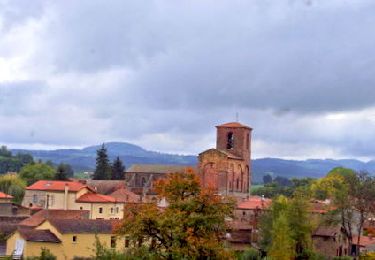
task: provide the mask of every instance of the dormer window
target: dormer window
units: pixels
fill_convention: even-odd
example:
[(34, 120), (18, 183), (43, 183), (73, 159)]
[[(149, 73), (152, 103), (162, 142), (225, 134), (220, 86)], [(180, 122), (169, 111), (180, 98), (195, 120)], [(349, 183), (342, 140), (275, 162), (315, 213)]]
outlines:
[(234, 139), (233, 132), (229, 132), (227, 135), (227, 149), (233, 149), (234, 143)]

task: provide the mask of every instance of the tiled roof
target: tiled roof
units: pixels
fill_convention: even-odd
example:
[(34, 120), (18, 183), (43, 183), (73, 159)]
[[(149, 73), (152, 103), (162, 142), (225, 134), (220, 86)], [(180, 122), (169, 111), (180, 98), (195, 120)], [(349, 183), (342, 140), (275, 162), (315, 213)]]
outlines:
[(47, 221), (49, 221), (60, 233), (65, 234), (77, 233), (106, 234), (111, 234), (115, 232), (117, 226), (122, 222), (119, 220), (115, 220), (93, 219), (78, 219), (74, 220), (66, 219), (51, 219)]
[(337, 209), (332, 205), (322, 201), (315, 200), (310, 202), (310, 210), (312, 213), (316, 213), (323, 214), (328, 212), (329, 211)]
[(28, 228), (22, 228), (18, 230), (18, 231), (23, 238), (27, 241), (38, 242), (44, 242), (57, 243), (61, 243), (61, 241), (57, 238), (55, 234), (54, 234), (48, 230), (39, 230)]
[(188, 169), (192, 169), (194, 170), (196, 166), (178, 165), (172, 165), (152, 164), (133, 164), (126, 172), (147, 173), (185, 173)]
[(67, 186), (71, 192), (76, 192), (82, 189), (83, 188), (88, 187), (78, 182), (61, 181), (41, 180), (40, 180), (29, 186), (25, 189), (30, 190), (34, 190), (53, 191), (63, 191), (65, 190), (65, 186)]
[(12, 233), (17, 229), (18, 223), (19, 223), (27, 217), (19, 217), (13, 216), (11, 217), (0, 217), (0, 233), (2, 233), (6, 236)]
[(113, 192), (118, 189), (126, 187), (126, 183), (125, 180), (82, 180), (81, 182), (86, 185), (90, 187), (98, 193), (107, 195)]
[(104, 195), (95, 193), (86, 193), (78, 198), (76, 201), (76, 202), (85, 203), (115, 203), (116, 201), (116, 199), (108, 195)]
[(117, 202), (138, 202), (140, 199), (138, 195), (129, 190), (125, 188), (120, 188), (122, 189), (119, 189), (110, 194), (111, 197), (115, 198)]
[(89, 217), (89, 211), (87, 210), (50, 210), (44, 209), (39, 211), (30, 217), (26, 219), (19, 223), (20, 226), (24, 226), (35, 227), (41, 224), (44, 220), (49, 219), (88, 219)]
[(340, 232), (340, 227), (338, 226), (320, 226), (314, 231), (313, 236), (330, 237), (334, 237), (336, 234)]
[(221, 125), (215, 126), (218, 127), (223, 127), (238, 128), (245, 128), (252, 129), (251, 127), (244, 125), (238, 122), (228, 122), (230, 123), (226, 123)]
[(249, 198), (244, 201), (239, 202), (237, 206), (237, 209), (244, 209), (248, 210), (261, 209), (266, 209), (271, 205), (272, 201), (272, 200), (267, 198), (263, 198), (259, 196), (250, 196)]
[(13, 196), (6, 194), (2, 192), (0, 192), (0, 199), (12, 199), (13, 197)]
[[(360, 239), (360, 246), (365, 247), (372, 245), (375, 245), (375, 238), (371, 236), (361, 236)], [(355, 244), (356, 246), (357, 242), (358, 236), (353, 236), (353, 244)]]

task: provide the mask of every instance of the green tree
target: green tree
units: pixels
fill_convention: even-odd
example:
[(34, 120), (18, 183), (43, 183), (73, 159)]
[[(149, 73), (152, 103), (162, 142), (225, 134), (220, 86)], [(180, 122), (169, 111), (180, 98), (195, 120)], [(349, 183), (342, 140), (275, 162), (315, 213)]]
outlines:
[[(332, 200), (337, 209), (329, 216), (332, 218), (327, 220), (331, 222), (336, 221), (341, 224), (341, 227), (347, 238), (349, 253), (352, 254), (351, 250), (354, 243), (359, 244), (361, 235), (360, 237), (359, 235), (357, 241), (353, 241), (353, 233), (362, 234), (364, 221), (372, 214), (375, 212), (375, 181), (374, 177), (370, 176), (366, 173), (357, 173), (350, 169), (339, 167), (329, 172), (326, 176), (315, 183), (314, 188), (315, 195), (319, 190), (319, 194), (323, 194), (325, 198), (328, 198)], [(357, 248), (357, 254), (360, 254), (360, 248)]]
[(216, 195), (212, 190), (202, 189), (196, 175), (192, 173), (181, 173), (179, 174), (171, 174), (167, 179), (158, 181), (155, 185), (157, 191), (159, 195), (159, 199), (165, 198), (170, 205), (161, 211), (156, 204), (148, 204), (128, 205), (125, 214), (123, 223), (119, 232), (130, 236), (133, 241), (142, 241), (140, 240), (153, 241), (147, 246), (149, 252), (153, 252), (157, 255), (157, 259), (163, 258), (170, 259), (227, 259), (233, 256), (229, 250), (224, 247), (224, 243), (221, 239), (226, 230), (225, 218), (231, 216), (234, 208), (234, 202)]
[(273, 228), (271, 233), (272, 235), (272, 241), (270, 249), (268, 253), (271, 259), (280, 260), (290, 260), (295, 256), (295, 252), (294, 247), (295, 247), (294, 242), (290, 235), (291, 231), (288, 221), (287, 217), (283, 211), (273, 222)]
[(29, 164), (23, 167), (20, 171), (19, 176), (27, 182), (27, 185), (30, 185), (38, 180), (50, 180), (54, 179), (55, 175), (55, 171), (56, 172), (54, 168), (46, 164), (42, 163), (36, 163), (34, 164)]
[[(261, 238), (260, 245), (263, 251), (268, 252), (269, 255), (276, 259), (283, 259), (285, 253), (286, 260), (290, 255), (300, 259), (309, 259), (312, 254), (312, 247), (311, 234), (314, 227), (313, 222), (309, 215), (309, 210), (308, 197), (298, 190), (291, 199), (283, 196), (280, 196), (274, 199), (269, 212), (262, 216), (260, 227)], [(285, 252), (283, 253), (281, 248), (285, 248)], [(289, 249), (292, 245), (291, 253)], [(288, 232), (284, 234), (283, 232)]]
[(55, 180), (67, 180), (69, 178), (73, 177), (74, 173), (71, 166), (68, 164), (60, 163), (57, 167), (55, 176)]
[(23, 198), (26, 185), (26, 182), (22, 179), (16, 174), (5, 174), (0, 176), (0, 191), (7, 194), (11, 195), (15, 198), (12, 200), (16, 203), (21, 203)]
[(119, 157), (118, 155), (117, 157), (114, 161), (112, 165), (111, 178), (113, 180), (122, 180), (124, 179), (124, 175), (125, 167), (123, 164), (123, 163)]
[(12, 154), (10, 150), (8, 150), (6, 146), (1, 146), (0, 149), (0, 156), (5, 157), (12, 157)]
[(109, 163), (108, 155), (107, 154), (107, 150), (103, 144), (100, 149), (97, 150), (96, 167), (93, 178), (95, 180), (106, 180), (111, 179), (111, 167)]
[(266, 184), (272, 183), (273, 179), (271, 175), (270, 174), (266, 174), (268, 175), (263, 176), (263, 183)]

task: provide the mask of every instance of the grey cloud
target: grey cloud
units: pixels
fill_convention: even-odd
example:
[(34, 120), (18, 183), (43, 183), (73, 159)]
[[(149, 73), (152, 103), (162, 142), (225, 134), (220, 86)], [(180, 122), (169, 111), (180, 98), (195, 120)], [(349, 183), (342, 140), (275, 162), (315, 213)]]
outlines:
[[(32, 142), (81, 145), (113, 140), (124, 140), (138, 143), (150, 148), (177, 151), (198, 152), (208, 146), (214, 145), (215, 133), (214, 125), (226, 121), (234, 121), (236, 111), (240, 113), (240, 120), (254, 127), (254, 140), (261, 144), (255, 154), (275, 153), (271, 146), (276, 143), (281, 155), (307, 156), (320, 150), (334, 151), (337, 156), (372, 156), (375, 152), (365, 144), (373, 141), (372, 133), (375, 126), (362, 118), (353, 121), (357, 126), (351, 130), (345, 124), (336, 126), (323, 119), (328, 112), (370, 110), (375, 106), (375, 58), (373, 51), (374, 42), (375, 4), (371, 1), (278, 1), (258, 0), (254, 1), (110, 1), (63, 1), (49, 2), (24, 13), (18, 11), (11, 15), (0, 12), (2, 19), (16, 22), (18, 15), (21, 22), (30, 17), (43, 20), (40, 36), (27, 68), (37, 65), (44, 77), (24, 83), (10, 83), (23, 85), (12, 89), (2, 83), (0, 91), (0, 107), (3, 111), (11, 109), (15, 101), (20, 106), (12, 125), (26, 127), (21, 131), (6, 135), (7, 128), (0, 128), (0, 138), (9, 142)], [(37, 100), (37, 104), (28, 99), (29, 94)], [(27, 84), (41, 88), (25, 88)], [(340, 131), (335, 135), (331, 133), (331, 129)], [(34, 132), (33, 139), (27, 133)]]

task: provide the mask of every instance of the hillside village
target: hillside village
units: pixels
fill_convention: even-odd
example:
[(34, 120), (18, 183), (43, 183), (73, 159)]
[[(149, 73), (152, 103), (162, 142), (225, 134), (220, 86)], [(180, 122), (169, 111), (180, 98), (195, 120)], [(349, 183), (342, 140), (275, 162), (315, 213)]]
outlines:
[[(153, 207), (160, 212), (166, 212), (170, 207), (175, 208), (177, 200), (171, 198), (163, 188), (173, 185), (172, 179), (178, 183), (195, 183), (186, 176), (196, 176), (200, 189), (208, 191), (211, 205), (232, 205), (227, 215), (223, 215), (221, 219), (226, 227), (218, 233), (217, 243), (225, 248), (225, 258), (260, 259), (267, 255), (273, 259), (283, 259), (277, 257), (279, 246), (282, 252), (290, 250), (290, 255), (299, 259), (325, 259), (361, 254), (371, 255), (375, 250), (375, 242), (372, 238), (375, 228), (375, 224), (372, 220), (373, 207), (353, 208), (334, 202), (333, 193), (328, 195), (332, 182), (337, 181), (342, 184), (341, 174), (346, 177), (351, 170), (336, 168), (326, 177), (317, 181), (310, 179), (293, 180), (295, 189), (289, 196), (277, 194), (269, 195), (265, 194), (253, 195), (251, 191), (251, 128), (235, 121), (217, 126), (217, 147), (199, 153), (199, 164), (190, 166), (166, 165), (134, 165), (122, 173), (119, 180), (97, 179), (94, 174), (93, 179), (76, 179), (72, 177), (65, 180), (42, 179), (29, 182), (21, 199), (16, 200), (12, 195), (0, 191), (0, 254), (15, 259), (38, 257), (47, 252), (59, 259), (75, 259), (92, 258), (101, 259), (98, 255), (98, 244), (114, 252), (130, 252), (135, 248), (145, 246), (154, 250), (157, 243), (162, 243), (147, 233), (137, 237), (132, 233), (138, 222), (128, 222), (130, 213), (137, 207)], [(296, 207), (288, 218), (292, 219), (296, 209), (299, 217), (293, 225), (306, 225), (298, 227), (305, 230), (307, 237), (297, 239), (295, 243), (302, 243), (300, 249), (288, 248), (288, 236), (276, 228), (289, 228), (285, 225), (276, 226), (266, 231), (267, 221), (280, 208)], [(346, 210), (363, 218), (360, 229), (356, 229), (358, 220), (356, 218), (347, 222), (326, 222), (327, 217), (336, 214), (338, 209)], [(370, 193), (365, 198), (358, 196), (358, 203), (375, 203), (374, 194)], [(319, 194), (326, 193), (320, 199), (315, 196), (307, 195), (306, 189), (317, 190)], [(304, 248), (312, 250), (315, 256), (303, 256), (306, 252)], [(345, 225), (350, 225), (352, 233), (348, 234)], [(129, 233), (120, 232), (126, 226)], [(15, 177), (18, 173), (10, 173), (11, 177)], [(0, 182), (0, 190), (6, 187)], [(252, 254), (254, 258), (242, 258)], [(266, 188), (272, 189), (273, 182)], [(375, 190), (375, 186), (369, 187)]]

